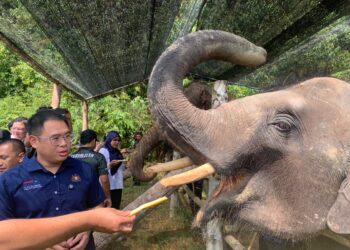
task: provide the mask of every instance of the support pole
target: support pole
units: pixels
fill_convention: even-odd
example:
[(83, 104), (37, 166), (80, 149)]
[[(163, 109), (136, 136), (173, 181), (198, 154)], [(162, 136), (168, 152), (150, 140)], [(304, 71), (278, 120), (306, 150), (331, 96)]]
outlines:
[(82, 115), (82, 129), (84, 132), (84, 130), (88, 129), (88, 102), (85, 100), (82, 101), (83, 106)]
[(216, 218), (211, 220), (210, 220), (207, 225), (206, 240), (206, 250), (223, 250), (224, 248), (222, 232), (222, 228), (223, 222), (221, 218)]
[[(169, 215), (170, 218), (174, 218), (175, 216), (176, 210), (179, 206), (179, 197), (177, 192), (174, 192), (170, 197)], [(180, 153), (174, 150), (173, 153), (173, 160), (176, 160), (181, 158), (181, 157)]]
[(54, 109), (60, 107), (61, 93), (62, 89), (62, 85), (57, 83), (54, 83), (53, 85), (52, 98), (51, 103), (51, 107)]
[[(221, 218), (215, 218), (208, 222), (206, 230), (206, 250), (223, 250), (225, 245), (223, 239), (222, 232), (223, 222)], [(228, 102), (227, 85), (227, 81), (215, 81), (212, 93), (212, 108), (216, 108), (222, 104)], [(208, 181), (209, 185), (208, 192), (208, 198), (215, 189), (219, 183), (219, 179), (215, 176), (210, 176)], [(219, 130), (221, 128), (216, 128)]]
[[(216, 108), (220, 106), (221, 104), (226, 103), (228, 102), (227, 83), (227, 81), (221, 80), (217, 80), (219, 81), (215, 81), (213, 88), (212, 95), (212, 108)], [(214, 176), (210, 176), (208, 182), (208, 196), (210, 196), (215, 189), (219, 183), (219, 180), (215, 177)], [(216, 128), (219, 129), (221, 128)]]

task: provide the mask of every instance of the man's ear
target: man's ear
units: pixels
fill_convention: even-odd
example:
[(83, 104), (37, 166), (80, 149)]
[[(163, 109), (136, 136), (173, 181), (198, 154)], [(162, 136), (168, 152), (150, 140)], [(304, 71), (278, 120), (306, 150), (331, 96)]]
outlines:
[(347, 178), (343, 181), (338, 192), (338, 195), (336, 200), (329, 211), (327, 217), (327, 224), (329, 228), (334, 232), (340, 234), (350, 234), (350, 177), (348, 173)]
[(39, 140), (36, 136), (32, 135), (29, 135), (28, 140), (30, 144), (33, 148), (37, 148), (37, 147)]
[(23, 162), (25, 155), (24, 151), (23, 153), (22, 151), (20, 154), (19, 152), (18, 158), (18, 162), (21, 163)]

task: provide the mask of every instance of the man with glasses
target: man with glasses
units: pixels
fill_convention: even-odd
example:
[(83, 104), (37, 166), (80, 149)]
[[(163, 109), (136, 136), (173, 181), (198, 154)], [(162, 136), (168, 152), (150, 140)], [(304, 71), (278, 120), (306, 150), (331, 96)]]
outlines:
[[(51, 110), (39, 111), (29, 119), (28, 124), (29, 139), (30, 143), (36, 150), (36, 155), (27, 161), (14, 168), (9, 170), (0, 176), (0, 220), (12, 218), (37, 218), (57, 216), (85, 210), (99, 206), (102, 206), (105, 196), (99, 183), (97, 175), (87, 163), (68, 157), (73, 136), (67, 122), (64, 117)], [(83, 232), (61, 243), (60, 246), (53, 246), (54, 249), (95, 249), (92, 237), (90, 232)]]

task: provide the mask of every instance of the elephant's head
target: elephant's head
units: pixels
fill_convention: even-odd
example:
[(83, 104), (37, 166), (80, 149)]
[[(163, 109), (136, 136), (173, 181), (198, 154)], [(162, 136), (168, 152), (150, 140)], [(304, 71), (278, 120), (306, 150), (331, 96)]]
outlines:
[(327, 216), (332, 211), (327, 222), (335, 228), (350, 223), (349, 216), (340, 221), (339, 215), (345, 210), (337, 198), (338, 191), (349, 170), (350, 115), (350, 86), (345, 82), (332, 78), (314, 78), (287, 89), (274, 92), (261, 94), (236, 100), (223, 105), (216, 109), (206, 111), (197, 109), (187, 101), (182, 92), (181, 83), (183, 76), (196, 65), (208, 59), (218, 59), (250, 66), (258, 65), (264, 62), (266, 54), (264, 50), (235, 35), (220, 31), (201, 31), (182, 38), (169, 47), (158, 60), (151, 75), (148, 95), (152, 106), (152, 113), (169, 137), (198, 164), (209, 162), (222, 177), (221, 182), (214, 194), (209, 198), (200, 219), (203, 227), (212, 217), (221, 216), (228, 220), (237, 220), (252, 227), (263, 234), (282, 239), (298, 240), (311, 236), (326, 228)]

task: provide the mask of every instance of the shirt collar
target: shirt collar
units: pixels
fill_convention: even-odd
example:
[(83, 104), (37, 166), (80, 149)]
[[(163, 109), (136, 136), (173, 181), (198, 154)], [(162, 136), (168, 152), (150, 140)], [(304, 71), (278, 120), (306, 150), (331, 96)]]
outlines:
[[(26, 164), (27, 165), (26, 168), (29, 172), (33, 172), (41, 170), (44, 171), (48, 171), (37, 161), (36, 157), (37, 157), (36, 155), (31, 158), (30, 158)], [(71, 167), (74, 166), (74, 161), (71, 157), (67, 157), (62, 163), (58, 172), (60, 172), (62, 168), (63, 169), (67, 167)]]
[(95, 149), (92, 147), (82, 146), (78, 149), (81, 150), (89, 150), (93, 151)]

